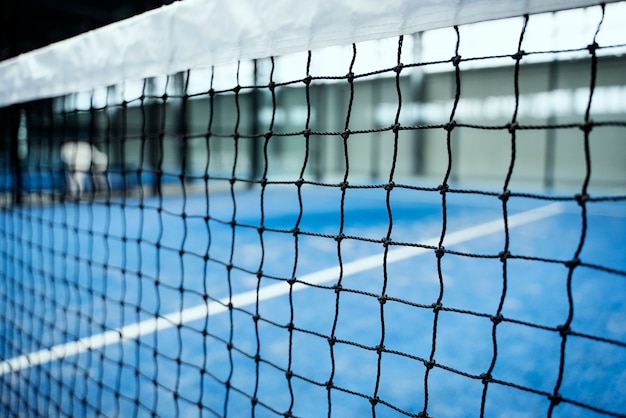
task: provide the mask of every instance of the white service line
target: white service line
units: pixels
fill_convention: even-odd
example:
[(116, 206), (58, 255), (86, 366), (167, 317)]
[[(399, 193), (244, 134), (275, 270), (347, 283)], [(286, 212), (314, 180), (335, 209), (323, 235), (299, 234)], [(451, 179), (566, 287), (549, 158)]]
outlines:
[[(290, 287), (287, 283), (283, 282), (262, 287), (258, 292), (253, 290), (241, 293), (212, 302), (169, 314), (162, 317), (150, 319), (112, 330), (9, 359), (0, 363), (0, 376), (6, 374), (79, 354), (105, 346), (114, 344), (173, 327), (227, 311), (229, 302), (235, 307), (239, 308), (256, 303), (257, 299), (261, 301), (271, 299), (289, 293)], [(495, 220), (446, 234), (444, 241), (445, 246), (453, 245), (498, 232), (504, 229), (502, 217)], [(512, 215), (508, 217), (508, 227), (512, 228), (557, 215), (563, 211), (563, 207), (559, 202)], [(339, 265), (299, 277), (299, 282), (293, 285), (292, 292), (304, 289), (311, 284), (321, 284), (338, 279), (340, 271)], [(343, 277), (382, 266), (383, 252), (343, 264)], [(431, 249), (419, 247), (403, 247), (388, 251), (387, 264), (407, 259), (422, 254), (432, 252)], [(440, 237), (435, 237), (421, 243), (426, 246), (437, 246)]]

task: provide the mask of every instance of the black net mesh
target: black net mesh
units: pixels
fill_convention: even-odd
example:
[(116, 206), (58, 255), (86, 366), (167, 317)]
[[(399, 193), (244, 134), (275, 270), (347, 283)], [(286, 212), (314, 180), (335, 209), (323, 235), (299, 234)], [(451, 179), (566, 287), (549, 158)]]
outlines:
[(494, 56), (460, 56), (464, 27), (447, 30), (455, 38), (445, 60), (423, 61), (415, 52), (422, 35), (392, 40), (392, 62), (377, 62), (377, 71), (355, 72), (365, 46), (351, 45), (341, 72), (319, 74), (315, 50), (300, 56), (296, 77), (284, 78), (281, 58), (269, 58), (222, 69), (194, 71), (3, 108), (0, 238), (0, 411), (3, 416), (487, 416), (626, 416), (623, 388), (626, 383), (626, 307), (624, 133), (624, 45), (598, 45), (605, 9), (599, 5), (594, 36), (575, 49), (525, 51), (525, 37), (532, 27), (533, 16), (519, 20), (517, 50)]

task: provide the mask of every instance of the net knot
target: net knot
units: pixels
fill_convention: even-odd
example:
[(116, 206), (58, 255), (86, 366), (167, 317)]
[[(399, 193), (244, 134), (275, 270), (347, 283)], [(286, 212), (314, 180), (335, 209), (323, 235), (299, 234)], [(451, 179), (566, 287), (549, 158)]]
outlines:
[(502, 192), (502, 193), (498, 195), (498, 198), (504, 202), (508, 201), (509, 198), (511, 194), (510, 190), (507, 189)]
[(449, 186), (447, 184), (444, 184), (437, 186), (437, 190), (442, 194), (448, 191), (449, 190)]
[(599, 47), (598, 43), (594, 42), (595, 43), (589, 44), (587, 47), (587, 51), (588, 49), (589, 53), (593, 55)]
[(377, 405), (378, 404), (380, 400), (379, 397), (370, 397), (369, 400), (370, 404), (373, 406)]
[(242, 86), (238, 85), (233, 88), (233, 92), (237, 93), (240, 92), (241, 88), (241, 87)]
[(491, 321), (496, 325), (502, 322), (504, 318), (501, 314), (496, 314), (498, 315), (492, 316), (490, 317)]
[(565, 325), (560, 325), (555, 328), (559, 331), (559, 334), (563, 337), (571, 333), (571, 329), (568, 324), (563, 324)]
[(333, 336), (328, 338), (328, 342), (330, 346), (334, 346), (337, 341), (335, 337)]
[(557, 393), (557, 394), (550, 395), (549, 398), (551, 402), (551, 404), (556, 406), (557, 405), (562, 401), (562, 397), (561, 395)]
[(311, 134), (311, 129), (307, 128), (303, 131), (303, 136), (304, 134), (305, 138), (309, 138)]
[(385, 346), (383, 344), (379, 344), (381, 345), (376, 346), (376, 352), (379, 354), (383, 354), (381, 353), (385, 351)]
[(289, 380), (293, 377), (293, 372), (291, 370), (287, 370), (285, 373), (285, 375), (288, 381)]
[(404, 66), (403, 63), (398, 63), (392, 70), (398, 74), (401, 72)]
[(342, 233), (338, 234), (334, 239), (338, 242), (341, 242), (345, 237), (346, 236)]
[(259, 321), (260, 317), (260, 315), (258, 314), (256, 314), (252, 316), (253, 323), (254, 321), (255, 323)]
[(573, 268), (578, 266), (581, 262), (579, 258), (575, 258), (566, 262), (565, 261), (565, 266), (569, 268)]
[(435, 360), (431, 360), (424, 363), (424, 364), (427, 369), (430, 370), (436, 366), (436, 364), (437, 364)]
[(304, 184), (305, 180), (301, 177), (299, 179), (295, 181), (295, 185), (298, 187), (300, 187)]
[(349, 72), (346, 76), (348, 82), (352, 83), (354, 81), (355, 75), (353, 72)]
[(435, 313), (438, 312), (443, 309), (443, 305), (440, 303), (433, 303), (431, 306), (433, 310)]
[(482, 381), (483, 384), (486, 384), (492, 381), (492, 377), (491, 374), (487, 373), (484, 373), (479, 376), (479, 377)]
[(257, 353), (254, 357), (254, 361), (257, 363), (259, 363), (261, 360), (261, 356), (258, 354)]
[(392, 181), (388, 182), (390, 183), (385, 184), (384, 188), (386, 191), (390, 191), (395, 187), (395, 183)]
[(388, 296), (386, 295), (382, 295), (377, 298), (381, 305), (386, 303), (387, 299), (388, 301)]
[(234, 177), (229, 178), (229, 182), (231, 185), (235, 185), (234, 184), (236, 181), (236, 177), (232, 176)]
[(588, 134), (593, 128), (593, 122), (590, 120), (588, 120), (584, 122), (586, 123), (581, 124), (579, 128), (584, 132)]
[(575, 199), (580, 206), (584, 205), (589, 199), (590, 198), (588, 194), (584, 193), (586, 194), (577, 194), (575, 195)]
[(341, 190), (344, 191), (348, 188), (349, 184), (347, 181), (345, 181), (339, 184)]
[(331, 288), (336, 292), (334, 293), (339, 293), (343, 288), (341, 284), (334, 284)]
[(260, 268), (256, 273), (256, 277), (259, 279), (261, 279), (263, 276), (263, 272)]
[(260, 183), (262, 187), (266, 187), (268, 182), (268, 179), (265, 177), (263, 177), (260, 181)]
[(233, 264), (227, 264), (226, 267), (227, 271), (231, 271), (233, 267)]
[(333, 380), (330, 380), (326, 382), (325, 381), (324, 386), (328, 389), (332, 389), (334, 386), (333, 382), (331, 381)]
[(351, 132), (349, 131), (351, 130), (347, 129), (345, 130), (341, 133), (341, 137), (345, 140), (349, 137)]
[(459, 66), (460, 63), (462, 58), (460, 55), (457, 55), (451, 58), (451, 60), (452, 64), (456, 67)]
[(439, 247), (435, 249), (435, 253), (437, 258), (439, 259), (443, 257), (445, 254), (445, 247), (443, 246), (439, 246)]
[(264, 225), (261, 225), (257, 227), (257, 230), (259, 234), (262, 234), (265, 230), (265, 229)]
[(256, 397), (252, 397), (251, 399), (251, 403), (254, 407), (258, 402), (258, 399)]
[(293, 277), (287, 280), (287, 282), (288, 284), (293, 286), (297, 281), (298, 280), (294, 277)]
[(501, 262), (505, 262), (506, 260), (507, 259), (511, 257), (511, 253), (507, 250), (505, 251), (501, 251), (498, 255)]
[(274, 91), (276, 87), (276, 83), (273, 81), (271, 81), (268, 85), (268, 89), (272, 92)]
[(383, 237), (381, 241), (384, 248), (388, 247), (392, 242), (392, 239), (388, 237)]
[(295, 326), (293, 322), (291, 322), (287, 324), (287, 328), (289, 331), (293, 331), (295, 328)]
[(294, 227), (291, 231), (291, 233), (295, 236), (296, 236), (300, 233), (300, 229), (298, 227)]
[(399, 132), (401, 125), (399, 123), (395, 123), (391, 128), (392, 128), (392, 132), (395, 134), (397, 134)]
[(513, 134), (519, 127), (519, 124), (516, 122), (511, 122), (506, 124), (506, 127), (509, 133)]
[(443, 125), (443, 127), (447, 132), (451, 132), (456, 126), (456, 121), (452, 120), (447, 123)]
[(510, 56), (516, 61), (520, 61), (526, 54), (526, 52), (522, 50), (519, 50), (518, 52)]
[(308, 75), (303, 81), (306, 86), (309, 86), (311, 84), (312, 80), (312, 76)]
[(216, 95), (216, 91), (212, 88), (211, 88), (208, 93), (209, 93), (210, 96), (213, 97)]
[(273, 131), (270, 130), (268, 131), (264, 134), (265, 139), (268, 140), (273, 136)]

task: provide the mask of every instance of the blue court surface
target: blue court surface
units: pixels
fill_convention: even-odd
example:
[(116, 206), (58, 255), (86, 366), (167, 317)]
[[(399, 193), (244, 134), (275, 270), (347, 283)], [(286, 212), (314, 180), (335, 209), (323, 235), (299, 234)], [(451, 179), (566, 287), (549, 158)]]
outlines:
[[(576, 403), (626, 416), (626, 206), (624, 202), (587, 202), (586, 227), (579, 265), (572, 268), (570, 301), (566, 261), (574, 258), (583, 232), (581, 208), (575, 201), (556, 202), (512, 196), (508, 203), (510, 257), (504, 264), (498, 256), (506, 246), (501, 203), (498, 197), (449, 192), (446, 196), (446, 227), (439, 273), (435, 250), (442, 232), (442, 194), (396, 188), (390, 192), (390, 218), (384, 189), (347, 189), (341, 217), (342, 190), (304, 184), (301, 211), (296, 186), (269, 185), (262, 196), (260, 189), (212, 192), (207, 198), (204, 194), (111, 200), (111, 204), (63, 203), (0, 210), (0, 274), (0, 332), (0, 413), (84, 416), (192, 416), (267, 417), (290, 411), (296, 416), (371, 417), (373, 396), (381, 400), (373, 407), (377, 417), (395, 417), (427, 411), (431, 417), (479, 417), (484, 384), (480, 376), (488, 372), (495, 357), (484, 405), (484, 417), (545, 417), (563, 365), (559, 394), (564, 400), (554, 407), (552, 417), (606, 416)], [(556, 329), (572, 314), (571, 333), (564, 338)], [(493, 341), (494, 316), (502, 299), (502, 322), (498, 322)], [(440, 297), (442, 306), (435, 325), (434, 305)], [(431, 353), (436, 364), (430, 369), (425, 390), (425, 377)], [(392, 241), (387, 254), (381, 240), (389, 234)], [(288, 281), (295, 273), (298, 280), (291, 289)], [(516, 255), (553, 261), (523, 260)], [(334, 291), (341, 275), (341, 292)]]

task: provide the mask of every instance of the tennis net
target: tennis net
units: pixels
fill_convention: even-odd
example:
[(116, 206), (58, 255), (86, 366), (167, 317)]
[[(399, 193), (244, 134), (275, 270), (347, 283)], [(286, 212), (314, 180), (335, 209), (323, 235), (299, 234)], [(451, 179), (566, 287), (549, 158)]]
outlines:
[(248, 2), (219, 5), (186, 0), (1, 63), (0, 237), (0, 413), (7, 416), (515, 416), (626, 416), (621, 388), (626, 380), (626, 263), (626, 151), (623, 142), (626, 126), (624, 3), (572, 2), (564, 9), (563, 2), (526, 3), (522, 11), (516, 2), (441, 2), (440, 7), (405, 3), (377, 7), (345, 1), (310, 2), (295, 19), (282, 2)]

